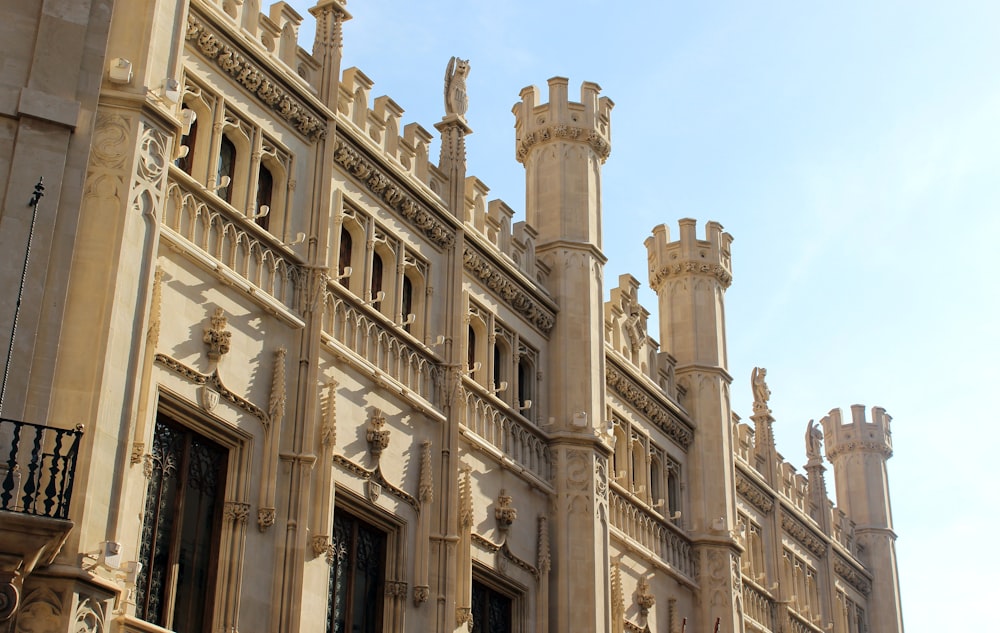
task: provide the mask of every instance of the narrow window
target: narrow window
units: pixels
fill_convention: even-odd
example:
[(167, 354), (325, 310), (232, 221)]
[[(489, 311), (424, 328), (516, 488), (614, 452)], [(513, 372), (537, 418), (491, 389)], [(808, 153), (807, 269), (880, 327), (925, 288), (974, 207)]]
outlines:
[(671, 518), (681, 509), (679, 466), (671, 464), (668, 471), (668, 506)]
[(531, 382), (533, 373), (530, 364), (524, 359), (520, 359), (518, 363), (517, 373), (518, 389), (518, 400), (521, 407), (525, 406), (525, 402), (532, 399), (532, 386)]
[[(651, 458), (650, 465), (650, 499), (652, 504), (657, 504), (663, 501), (662, 480), (662, 472), (659, 458), (655, 456)], [(661, 506), (660, 511), (664, 511)]]
[(157, 418), (150, 461), (150, 474), (143, 520), (139, 557), (142, 567), (136, 586), (136, 615), (151, 623), (183, 633), (202, 631), (211, 628), (211, 598), (214, 593), (215, 574), (227, 456), (226, 449), (182, 426), (160, 413)]
[(385, 591), (384, 582), (386, 547), (386, 533), (354, 516), (337, 509), (334, 514), (334, 531), (333, 544), (335, 555), (330, 577), (327, 622), (327, 633), (380, 633), (382, 629), (382, 597)]
[(346, 269), (351, 266), (352, 252), (352, 238), (351, 234), (346, 228), (342, 228), (339, 251), (338, 266), (338, 273), (340, 284), (349, 289), (350, 285), (350, 280), (349, 276), (345, 276)]
[[(198, 124), (197, 119), (191, 123), (188, 133), (183, 136), (180, 141), (180, 145), (188, 147), (188, 151), (186, 155), (177, 159), (174, 164), (189, 175), (192, 175), (195, 147), (197, 140), (197, 136)], [(182, 111), (190, 109), (185, 106)]]
[(470, 325), (468, 329), (467, 354), (468, 371), (472, 374), (476, 360), (476, 335), (473, 327)]
[[(412, 313), (413, 301), (413, 285), (409, 277), (404, 275), (403, 278), (401, 304), (401, 311), (403, 319), (406, 320), (408, 315)], [(411, 332), (411, 326), (408, 322), (404, 327), (406, 332)]]
[(473, 579), (472, 588), (472, 599), (471, 603), (474, 628), (477, 633), (510, 633), (512, 629), (512, 601), (510, 597), (500, 593)]
[(502, 368), (502, 356), (501, 346), (495, 343), (493, 353), (493, 386), (495, 390), (499, 390), (501, 386)]
[(378, 293), (382, 291), (383, 285), (383, 263), (382, 259), (378, 253), (373, 253), (372, 265), (371, 288), (370, 286), (372, 305), (376, 310), (380, 310), (380, 301), (377, 301)]
[[(231, 199), (233, 187), (232, 180), (234, 173), (237, 153), (236, 148), (232, 141), (228, 137), (223, 136), (221, 142), (218, 164), (217, 179), (219, 186), (216, 193), (227, 202), (231, 202)], [(225, 186), (220, 185), (226, 177), (230, 180)]]
[(272, 200), (273, 178), (271, 171), (262, 164), (259, 166), (256, 201), (256, 212), (258, 215), (255, 220), (258, 225), (265, 230), (269, 230), (270, 212), (265, 215), (260, 215), (265, 206), (269, 208)]

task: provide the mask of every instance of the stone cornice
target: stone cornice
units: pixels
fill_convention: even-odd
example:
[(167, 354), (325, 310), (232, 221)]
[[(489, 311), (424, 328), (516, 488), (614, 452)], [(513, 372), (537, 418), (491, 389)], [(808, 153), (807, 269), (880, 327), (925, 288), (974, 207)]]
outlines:
[(305, 137), (314, 142), (326, 137), (328, 130), (325, 118), (284, 87), (275, 74), (268, 70), (257, 60), (251, 58), (243, 48), (233, 45), (204, 18), (192, 10), (188, 14), (185, 38), (200, 54), (213, 63), (223, 72), (229, 75)]
[(555, 325), (555, 315), (537, 299), (530, 296), (518, 282), (482, 253), (467, 245), (463, 253), (463, 260), (465, 269), (503, 299), (511, 307), (544, 334), (548, 335)]
[(631, 377), (610, 358), (606, 356), (606, 384), (650, 421), (663, 431), (666, 435), (675, 441), (686, 451), (693, 442), (694, 433), (691, 427), (659, 403), (660, 397)]
[(880, 454), (887, 459), (892, 457), (893, 451), (885, 442), (877, 441), (846, 441), (834, 445), (832, 441), (827, 448), (827, 459), (832, 461), (843, 453), (858, 452), (863, 452)]
[(682, 275), (695, 274), (710, 276), (716, 279), (724, 288), (728, 288), (732, 281), (732, 275), (730, 271), (720, 264), (688, 260), (677, 262), (662, 266), (659, 270), (650, 270), (650, 287), (656, 292), (669, 278)]
[(773, 495), (769, 494), (766, 490), (753, 481), (738, 468), (736, 470), (736, 489), (739, 495), (765, 514), (769, 514), (772, 510), (774, 505)]
[(375, 468), (371, 469), (367, 469), (344, 456), (335, 453), (332, 458), (334, 462), (364, 481), (378, 485), (400, 500), (408, 504), (419, 513), (420, 507), (419, 502), (417, 498), (389, 482), (384, 476), (381, 470), (380, 464), (376, 464)]
[(871, 582), (866, 573), (856, 566), (839, 555), (833, 556), (833, 567), (836, 574), (864, 595), (868, 596), (871, 591)]
[(526, 134), (518, 141), (516, 152), (517, 161), (523, 163), (532, 148), (550, 141), (561, 140), (587, 143), (603, 163), (610, 156), (611, 147), (609, 142), (592, 129), (563, 125), (552, 125)]
[(789, 535), (815, 555), (820, 557), (824, 556), (827, 550), (827, 544), (802, 522), (791, 514), (787, 508), (782, 508), (781, 517), (781, 527), (784, 532)]
[(228, 389), (223, 384), (217, 370), (210, 374), (204, 374), (165, 354), (156, 353), (154, 357), (155, 362), (173, 371), (197, 385), (212, 387), (216, 390), (221, 398), (261, 420), (266, 429), (271, 423), (271, 417), (268, 412)]
[(439, 219), (435, 217), (435, 212), (423, 205), (407, 193), (388, 172), (366, 157), (363, 152), (349, 144), (345, 139), (338, 136), (334, 156), (334, 161), (355, 178), (375, 197), (382, 201), (409, 221), (421, 231), (437, 246), (443, 248), (451, 246), (455, 240), (454, 231)]
[(500, 555), (536, 578), (540, 576), (539, 570), (534, 566), (514, 554), (510, 549), (506, 541), (499, 543), (494, 543), (485, 537), (475, 532), (471, 536), (472, 542), (480, 546), (484, 549), (491, 553)]

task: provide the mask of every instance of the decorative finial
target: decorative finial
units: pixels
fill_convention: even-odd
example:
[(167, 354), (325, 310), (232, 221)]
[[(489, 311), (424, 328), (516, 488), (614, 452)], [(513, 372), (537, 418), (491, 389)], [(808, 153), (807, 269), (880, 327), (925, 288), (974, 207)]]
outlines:
[(231, 334), (227, 329), (227, 319), (223, 308), (217, 307), (210, 319), (211, 326), (204, 330), (203, 342), (208, 346), (208, 356), (211, 362), (217, 363), (223, 354), (229, 353)]
[(38, 183), (35, 185), (33, 194), (29, 202), (29, 206), (36, 207), (40, 200), (40, 198), (44, 196), (44, 192), (43, 177), (40, 177)]
[(470, 71), (470, 65), (468, 60), (463, 60), (453, 56), (450, 60), (446, 69), (444, 94), (446, 115), (456, 115), (463, 118), (468, 108), (468, 99), (466, 85), (466, 79)]

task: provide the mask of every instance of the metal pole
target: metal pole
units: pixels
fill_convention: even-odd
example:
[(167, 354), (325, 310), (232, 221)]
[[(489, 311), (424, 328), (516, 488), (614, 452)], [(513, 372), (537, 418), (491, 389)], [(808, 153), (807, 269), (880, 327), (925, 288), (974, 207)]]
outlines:
[(0, 385), (0, 413), (2, 413), (3, 404), (8, 378), (16, 332), (19, 313), (26, 276), (37, 212), (37, 206), (44, 193), (43, 177), (40, 177), (29, 202), (32, 212), (24, 261), (21, 275), (8, 351), (3, 374), (2, 385)]

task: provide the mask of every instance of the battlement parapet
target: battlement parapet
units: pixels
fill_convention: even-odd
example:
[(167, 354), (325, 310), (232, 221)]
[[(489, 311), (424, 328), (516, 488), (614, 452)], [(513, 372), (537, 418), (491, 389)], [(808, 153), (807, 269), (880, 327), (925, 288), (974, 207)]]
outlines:
[(572, 141), (588, 144), (603, 163), (609, 155), (611, 147), (610, 126), (610, 113), (614, 103), (607, 97), (599, 97), (600, 86), (592, 82), (582, 82), (580, 102), (569, 102), (568, 97), (568, 78), (554, 77), (548, 80), (549, 92), (549, 103), (540, 103), (539, 92), (536, 86), (525, 87), (520, 94), (522, 100), (514, 105), (512, 110), (516, 119), (516, 159), (523, 164), (533, 146), (555, 141)]
[(886, 459), (892, 456), (891, 430), (890, 425), (891, 418), (882, 407), (873, 407), (870, 422), (867, 418), (865, 405), (851, 405), (852, 420), (844, 424), (840, 408), (833, 409), (821, 421), (823, 428), (827, 459), (832, 461), (841, 454), (848, 452), (873, 452), (882, 454)]
[(676, 380), (675, 373), (676, 361), (668, 352), (659, 352), (659, 343), (648, 333), (648, 319), (651, 313), (638, 301), (638, 290), (642, 284), (631, 274), (619, 275), (618, 287), (611, 289), (609, 301), (604, 304), (605, 343), (607, 348), (634, 367), (641, 374), (653, 382), (672, 399), (676, 399)]
[(696, 219), (685, 218), (679, 221), (680, 231), (679, 240), (672, 242), (669, 230), (664, 224), (656, 226), (651, 235), (644, 241), (648, 254), (650, 286), (656, 291), (669, 279), (678, 275), (694, 273), (712, 276), (718, 280), (724, 287), (728, 287), (732, 280), (731, 255), (731, 245), (733, 238), (729, 233), (725, 233), (721, 224), (711, 221), (705, 225), (705, 239), (701, 240), (696, 237)]

